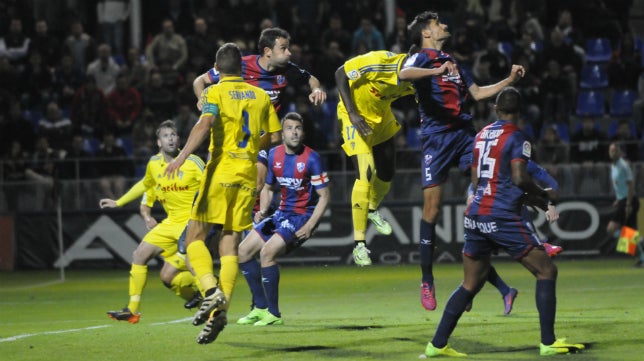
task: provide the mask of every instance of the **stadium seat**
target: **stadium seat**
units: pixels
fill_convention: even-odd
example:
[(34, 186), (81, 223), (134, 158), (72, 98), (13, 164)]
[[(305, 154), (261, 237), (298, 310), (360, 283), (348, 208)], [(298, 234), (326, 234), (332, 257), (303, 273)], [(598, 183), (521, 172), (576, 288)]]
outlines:
[(422, 145), (420, 139), (420, 128), (414, 127), (410, 127), (407, 129), (406, 142), (407, 140), (407, 145), (409, 148), (420, 149)]
[(587, 116), (600, 117), (605, 114), (605, 101), (603, 96), (600, 91), (592, 90), (583, 90), (579, 92), (577, 99), (577, 103), (576, 114), (579, 116)]
[(132, 156), (133, 152), (133, 143), (131, 138), (129, 137), (123, 136), (125, 137), (118, 137), (116, 140), (116, 144), (124, 149), (127, 155), (128, 156)]
[(633, 114), (633, 104), (638, 97), (636, 91), (632, 90), (618, 90), (620, 91), (615, 91), (611, 97), (610, 104), (610, 116), (627, 117)]
[(508, 57), (510, 59), (512, 59), (512, 55), (514, 46), (512, 42), (509, 42), (505, 41), (507, 42), (499, 42), (498, 45), (498, 50)]
[(593, 63), (588, 63), (583, 66), (581, 70), (580, 77), (580, 88), (585, 89), (596, 89), (603, 88), (607, 87), (609, 83), (607, 71), (605, 65), (601, 64)]
[(586, 40), (585, 48), (586, 54), (586, 60), (590, 62), (608, 62), (612, 55), (612, 49), (609, 38), (591, 38)]
[[(617, 132), (617, 129), (619, 125), (622, 120), (620, 119), (615, 119), (613, 120), (612, 120), (608, 127), (608, 131), (607, 132), (608, 138), (611, 138), (615, 136)], [(638, 138), (637, 126), (636, 125), (634, 121), (630, 120), (629, 123), (631, 135), (634, 138)]]
[(84, 139), (83, 148), (86, 151), (92, 155), (95, 155), (99, 149), (101, 144), (99, 140), (93, 137), (88, 137)]
[(560, 140), (565, 143), (569, 143), (570, 141), (570, 131), (569, 126), (567, 123), (563, 122), (556, 122), (554, 123), (549, 123), (543, 124), (545, 125), (541, 127), (540, 138), (541, 139), (542, 139), (544, 135), (545, 129), (551, 126), (555, 127)]

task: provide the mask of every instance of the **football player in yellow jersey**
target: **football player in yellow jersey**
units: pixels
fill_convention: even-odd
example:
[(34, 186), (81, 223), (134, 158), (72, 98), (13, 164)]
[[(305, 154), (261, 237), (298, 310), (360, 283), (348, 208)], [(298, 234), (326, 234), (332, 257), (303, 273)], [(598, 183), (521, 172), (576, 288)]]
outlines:
[[(170, 180), (163, 176), (167, 164), (177, 155), (179, 142), (176, 127), (170, 119), (161, 123), (157, 129), (157, 143), (160, 149), (159, 153), (151, 157), (147, 165), (145, 176), (117, 200), (106, 198), (99, 201), (100, 208), (109, 208), (120, 207), (140, 197), (148, 190), (153, 190), (155, 197), (163, 206), (168, 216), (158, 225), (142, 205), (141, 211), (149, 231), (133, 253), (133, 258), (130, 274), (129, 289), (130, 299), (128, 305), (120, 311), (109, 311), (108, 316), (116, 320), (127, 321), (134, 324), (138, 322), (140, 317), (139, 307), (142, 295), (147, 279), (147, 261), (161, 254), (165, 261), (160, 275), (165, 284), (183, 298), (187, 300), (193, 296), (196, 279), (187, 269), (185, 261), (177, 251), (177, 242), (190, 216), (190, 209), (203, 175), (204, 163), (198, 156), (188, 155), (188, 161), (181, 167), (178, 177)], [(143, 204), (149, 205), (144, 198)]]
[[(269, 148), (272, 135), (282, 129), (269, 97), (264, 90), (244, 82), (241, 76), (241, 52), (234, 43), (226, 43), (217, 51), (215, 66), (221, 75), (220, 81), (204, 90), (202, 94), (202, 115), (191, 131), (185, 147), (165, 171), (169, 179), (173, 179), (187, 157), (210, 134), (209, 160), (206, 166), (206, 173), (192, 210), (186, 238), (188, 259), (205, 292), (205, 297), (193, 320), (194, 325), (206, 324), (196, 341), (201, 344), (213, 342), (227, 323), (226, 311), (230, 301), (239, 269), (237, 249), (241, 232), (252, 228), (251, 214), (257, 191), (257, 158), (259, 150)], [(219, 244), (219, 251), (221, 266), (219, 283), (214, 275), (212, 257), (204, 241), (213, 224), (221, 224), (223, 228)]]

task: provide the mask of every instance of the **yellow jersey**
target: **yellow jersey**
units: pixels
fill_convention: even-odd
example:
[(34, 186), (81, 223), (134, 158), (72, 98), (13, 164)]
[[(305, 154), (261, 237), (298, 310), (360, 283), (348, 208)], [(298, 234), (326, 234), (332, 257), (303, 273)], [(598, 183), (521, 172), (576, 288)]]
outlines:
[[(344, 70), (349, 81), (350, 89), (358, 111), (362, 116), (379, 124), (383, 114), (389, 114), (392, 102), (404, 96), (414, 94), (414, 90), (411, 83), (402, 81), (397, 77), (407, 54), (398, 54), (387, 51), (373, 51), (368, 53), (354, 57), (344, 63)], [(346, 113), (346, 109), (341, 98), (338, 105), (339, 111)]]
[(228, 76), (223, 78), (216, 84), (211, 85), (202, 92), (201, 99), (203, 106), (201, 116), (214, 115), (217, 119), (210, 129), (210, 161), (216, 164), (225, 163), (228, 170), (232, 164), (237, 172), (246, 172), (248, 168), (253, 175), (256, 171), (256, 164), (260, 143), (259, 139), (262, 132), (267, 133), (277, 132), (281, 129), (281, 125), (270, 99), (265, 90), (247, 83), (239, 76)]
[(139, 197), (145, 193), (142, 203), (151, 206), (155, 199), (161, 203), (167, 215), (167, 222), (185, 224), (189, 220), (192, 206), (196, 193), (200, 187), (204, 169), (204, 163), (198, 156), (191, 154), (180, 168), (178, 173), (174, 178), (170, 179), (163, 174), (167, 165), (162, 154), (160, 153), (151, 157), (147, 164), (145, 176), (116, 202), (119, 207)]

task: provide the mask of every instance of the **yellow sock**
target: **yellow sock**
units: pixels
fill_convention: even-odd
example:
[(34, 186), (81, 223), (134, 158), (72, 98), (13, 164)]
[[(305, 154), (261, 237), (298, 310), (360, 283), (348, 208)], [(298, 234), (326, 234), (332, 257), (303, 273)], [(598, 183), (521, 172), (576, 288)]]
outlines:
[(201, 294), (203, 296), (205, 296), (205, 291), (203, 288), (201, 283), (198, 278), (193, 275), (194, 279), (194, 285)]
[(187, 301), (191, 299), (195, 291), (193, 285), (195, 282), (195, 277), (188, 271), (183, 271), (176, 275), (172, 280), (170, 285), (170, 289), (175, 292), (176, 295), (182, 298)]
[(130, 298), (129, 302), (127, 306), (132, 313), (136, 313), (138, 311), (140, 304), (141, 295), (146, 284), (147, 280), (147, 265), (142, 265), (132, 264), (131, 267), (129, 283), (129, 292)]
[(217, 283), (213, 273), (213, 265), (212, 256), (202, 240), (198, 240), (190, 243), (187, 248), (187, 252), (190, 263), (195, 273), (196, 277), (201, 283), (204, 290), (209, 290), (216, 287)]
[(391, 186), (391, 182), (386, 182), (375, 176), (373, 179), (372, 184), (371, 191), (369, 195), (369, 209), (373, 210), (377, 210), (381, 202), (384, 198), (389, 192)]
[(219, 280), (220, 284), (220, 288), (225, 295), (228, 301), (230, 301), (239, 271), (238, 258), (237, 256), (223, 256), (219, 258), (221, 263), (220, 278)]
[(352, 217), (354, 232), (354, 240), (365, 240), (365, 234), (367, 226), (367, 219), (369, 199), (370, 184), (366, 181), (359, 179), (355, 180), (351, 195), (352, 213)]

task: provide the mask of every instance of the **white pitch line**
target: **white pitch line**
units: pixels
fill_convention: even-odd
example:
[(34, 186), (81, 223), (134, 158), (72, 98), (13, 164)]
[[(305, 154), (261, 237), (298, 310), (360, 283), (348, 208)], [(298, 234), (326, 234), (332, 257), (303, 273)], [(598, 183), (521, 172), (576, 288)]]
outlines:
[[(111, 325), (100, 325), (98, 326), (93, 326), (82, 328), (63, 330), (48, 331), (44, 332), (27, 334), (18, 335), (4, 338), (0, 338), (0, 343), (5, 342), (10, 342), (15, 341), (26, 338), (37, 336), (47, 335), (68, 333), (73, 332), (77, 332), (110, 327), (114, 327)], [(185, 322), (192, 319), (192, 317), (188, 318), (185, 318), (163, 322), (148, 324), (152, 326), (157, 326), (171, 324), (180, 323)]]

